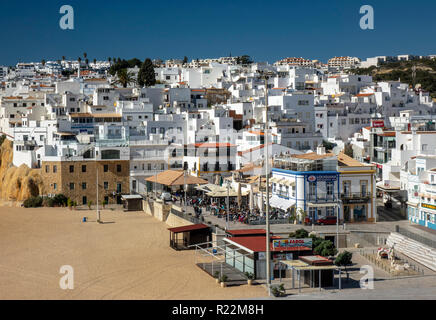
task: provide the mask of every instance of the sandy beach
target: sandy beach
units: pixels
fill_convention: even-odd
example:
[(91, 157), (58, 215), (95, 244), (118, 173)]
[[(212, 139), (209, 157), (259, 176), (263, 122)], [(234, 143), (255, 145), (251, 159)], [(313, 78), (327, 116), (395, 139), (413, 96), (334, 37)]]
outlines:
[[(102, 217), (106, 224), (96, 224), (95, 211), (83, 210), (71, 211), (66, 208), (51, 208), (29, 209), (9, 207), (0, 207), (0, 299), (160, 299), (164, 300), (181, 299), (195, 300), (200, 299), (238, 299), (263, 297), (267, 294), (262, 286), (243, 286), (222, 288), (209, 276), (195, 265), (195, 256), (193, 251), (177, 252), (169, 247), (169, 233), (165, 224), (140, 212), (126, 213), (119, 211), (103, 210)], [(74, 290), (61, 290), (59, 283), (62, 276), (59, 272), (62, 265), (71, 265), (74, 269)], [(83, 216), (89, 217), (89, 222), (82, 223)]]

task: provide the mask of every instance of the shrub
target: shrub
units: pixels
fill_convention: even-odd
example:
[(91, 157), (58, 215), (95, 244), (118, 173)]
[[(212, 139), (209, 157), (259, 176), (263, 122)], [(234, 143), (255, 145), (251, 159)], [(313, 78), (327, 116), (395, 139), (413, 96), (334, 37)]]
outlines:
[(325, 257), (337, 255), (337, 250), (332, 242), (328, 240), (323, 240), (319, 245), (315, 247), (314, 252), (314, 253)]
[(347, 251), (344, 251), (338, 255), (335, 261), (335, 265), (340, 266), (348, 266), (352, 264), (352, 253)]
[(228, 276), (224, 275), (222, 275), (220, 279), (220, 282), (226, 282), (228, 280)]
[(249, 280), (254, 280), (255, 278), (254, 274), (250, 272), (245, 272), (244, 274), (248, 281)]
[(67, 206), (68, 204), (68, 199), (65, 195), (61, 194), (57, 194), (59, 195), (55, 195), (53, 198), (52, 197), (54, 206)]
[(46, 207), (54, 207), (54, 202), (53, 198), (44, 198), (43, 202), (43, 206)]
[(91, 200), (90, 199), (87, 203), (89, 211), (90, 209), (91, 211), (91, 208), (92, 204), (93, 204)]
[(67, 206), (71, 209), (73, 205), (73, 201), (69, 198), (67, 200)]
[(32, 197), (24, 201), (23, 206), (26, 208), (34, 208), (41, 207), (43, 203), (43, 198), (39, 196), (35, 197)]
[(301, 239), (307, 238), (309, 237), (309, 233), (304, 229), (299, 229), (289, 235), (290, 238), (294, 238)]
[(271, 289), (271, 293), (276, 297), (281, 297), (285, 296), (285, 293), (284, 284), (282, 284), (278, 286), (273, 286)]

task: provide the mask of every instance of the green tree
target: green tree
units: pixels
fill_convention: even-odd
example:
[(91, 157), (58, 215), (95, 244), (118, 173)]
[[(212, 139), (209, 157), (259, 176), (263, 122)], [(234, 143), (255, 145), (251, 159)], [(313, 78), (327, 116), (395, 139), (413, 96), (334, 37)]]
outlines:
[(126, 69), (122, 69), (117, 72), (117, 79), (115, 83), (120, 84), (125, 88), (127, 88), (128, 85), (136, 82), (132, 74), (133, 73), (128, 72), (128, 70)]
[(249, 55), (244, 55), (237, 57), (236, 62), (237, 64), (244, 65), (248, 65), (253, 63), (253, 62), (250, 57)]
[(142, 65), (139, 71), (137, 81), (138, 85), (142, 87), (147, 86), (147, 87), (155, 85), (156, 83), (155, 73), (153, 65), (151, 59), (147, 58)]
[(336, 144), (329, 142), (325, 140), (323, 140), (322, 146), (325, 147), (326, 150), (329, 151), (333, 150), (333, 148), (337, 146)]
[(85, 53), (87, 52), (83, 53), (84, 58), (86, 59), (87, 57), (87, 53)]
[(186, 55), (183, 60), (183, 63), (184, 65), (188, 63), (188, 58)]
[(314, 252), (315, 254), (320, 255), (325, 257), (337, 255), (337, 250), (332, 242), (328, 240), (323, 240), (319, 245), (315, 247)]
[(65, 61), (66, 57), (64, 56), (62, 56), (62, 61)]
[(46, 62), (45, 58), (44, 60), (43, 58), (41, 62), (44, 67), (46, 63)]
[(310, 237), (309, 236), (309, 232), (304, 229), (299, 229), (294, 232), (289, 234), (289, 237), (292, 238), (302, 239)]
[(335, 265), (339, 266), (343, 266), (347, 275), (347, 279), (349, 279), (349, 274), (347, 269), (347, 265), (348, 266), (352, 265), (352, 253), (347, 251), (343, 251), (345, 252), (340, 253), (335, 260)]

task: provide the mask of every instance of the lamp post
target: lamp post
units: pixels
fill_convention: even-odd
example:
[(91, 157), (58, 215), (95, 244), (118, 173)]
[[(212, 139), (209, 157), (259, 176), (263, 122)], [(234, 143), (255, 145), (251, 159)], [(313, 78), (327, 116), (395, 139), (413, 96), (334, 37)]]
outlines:
[(98, 165), (97, 156), (95, 152), (96, 168), (96, 204), (97, 222), (100, 223), (101, 223), (100, 217), (99, 202), (99, 182), (98, 169)]
[(186, 176), (186, 170), (184, 170), (184, 198), (184, 211), (186, 215), (187, 212), (187, 193)]
[(337, 214), (336, 231), (336, 248), (339, 249), (339, 212), (341, 205), (339, 205), (343, 202), (339, 199), (338, 198), (337, 205)]
[(228, 227), (229, 212), (230, 206), (230, 197), (229, 195), (230, 183), (228, 180), (226, 184), (227, 188), (227, 206), (226, 223), (226, 230), (230, 229)]
[(269, 213), (270, 209), (269, 200), (269, 130), (268, 107), (268, 78), (274, 74), (271, 72), (262, 72), (260, 77), (264, 79), (265, 89), (265, 141), (264, 139), (265, 147), (265, 160), (266, 182), (266, 244), (266, 267), (267, 287), (268, 295), (271, 296), (271, 271), (270, 236), (270, 232)]

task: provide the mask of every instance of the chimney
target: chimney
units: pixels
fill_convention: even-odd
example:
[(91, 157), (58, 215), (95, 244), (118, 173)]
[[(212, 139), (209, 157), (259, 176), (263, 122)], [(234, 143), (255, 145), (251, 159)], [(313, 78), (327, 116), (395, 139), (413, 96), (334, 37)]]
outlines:
[(321, 146), (318, 146), (317, 149), (317, 154), (320, 155), (325, 155), (326, 153), (325, 147)]

